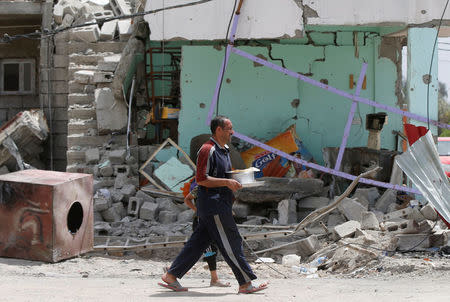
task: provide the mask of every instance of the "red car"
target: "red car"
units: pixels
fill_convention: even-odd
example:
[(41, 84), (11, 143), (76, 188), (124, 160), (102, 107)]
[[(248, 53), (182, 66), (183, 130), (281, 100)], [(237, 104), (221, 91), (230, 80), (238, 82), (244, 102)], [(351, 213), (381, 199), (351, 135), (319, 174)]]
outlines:
[(437, 148), (442, 166), (447, 176), (450, 177), (450, 137), (438, 137), (438, 143)]

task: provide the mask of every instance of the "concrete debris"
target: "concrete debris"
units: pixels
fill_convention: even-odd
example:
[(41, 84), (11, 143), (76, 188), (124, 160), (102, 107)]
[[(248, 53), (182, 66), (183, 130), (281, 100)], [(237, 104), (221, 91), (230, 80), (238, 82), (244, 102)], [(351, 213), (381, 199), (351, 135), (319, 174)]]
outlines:
[(235, 202), (232, 207), (232, 210), (234, 214), (234, 217), (239, 218), (247, 218), (250, 212), (250, 207), (248, 204), (237, 202)]
[(362, 213), (361, 222), (361, 228), (364, 230), (380, 230), (379, 223), (379, 222), (376, 216), (373, 212), (364, 212)]
[(434, 209), (430, 204), (426, 204), (420, 211), (422, 215), (423, 215), (425, 219), (435, 221), (439, 218), (438, 217), (437, 213)]
[(286, 199), (281, 201), (278, 203), (278, 223), (282, 225), (285, 225), (292, 224), (297, 222), (297, 215), (296, 211), (297, 205), (297, 201), (295, 200), (290, 199)]
[(300, 264), (301, 257), (297, 255), (293, 254), (287, 254), (289, 255), (284, 255), (282, 258), (282, 262), (281, 260), (282, 265), (289, 267)]
[(380, 195), (378, 190), (375, 186), (370, 188), (357, 188), (354, 193), (352, 197), (357, 198), (359, 202), (364, 203), (363, 206), (366, 202), (368, 207), (369, 206), (373, 206)]
[(357, 221), (352, 220), (344, 223), (335, 227), (334, 230), (335, 234), (337, 237), (339, 239), (353, 236), (358, 228), (361, 229), (361, 225), (359, 221)]
[(110, 133), (114, 131), (120, 131), (126, 128), (127, 122), (128, 111), (126, 105), (121, 101), (115, 100), (112, 92), (110, 88), (100, 88), (95, 90), (95, 102), (96, 106), (97, 126), (99, 134), (105, 134)]
[(397, 199), (397, 191), (396, 191), (392, 189), (387, 189), (383, 194), (376, 202), (375, 207), (376, 209), (385, 213), (387, 213), (387, 210), (390, 204), (395, 203)]
[(32, 163), (36, 166), (41, 166), (39, 156), (43, 149), (42, 144), (47, 138), (49, 131), (44, 113), (40, 110), (21, 111), (0, 128), (0, 166), (6, 166), (7, 170), (11, 172), (31, 167), (27, 163)]
[(322, 192), (323, 188), (323, 181), (318, 179), (310, 178), (307, 179), (293, 178), (264, 177), (259, 180), (265, 181), (265, 185), (258, 187), (251, 187), (240, 190), (236, 193), (236, 199), (243, 202), (252, 203), (274, 202), (278, 202), (285, 199), (289, 199), (292, 194), (295, 194), (294, 199), (298, 200), (310, 196), (316, 196)]
[(139, 212), (139, 217), (140, 219), (149, 220), (155, 220), (156, 216), (158, 213), (159, 208), (158, 204), (151, 202), (144, 202)]
[(311, 255), (315, 253), (320, 248), (320, 244), (317, 236), (316, 235), (312, 235), (308, 237), (299, 241), (296, 245), (297, 251), (299, 255), (303, 258), (306, 258)]
[(337, 209), (349, 220), (361, 221), (362, 219), (362, 214), (367, 211), (367, 207), (364, 206), (360, 203), (353, 199), (349, 198), (345, 198), (338, 206)]

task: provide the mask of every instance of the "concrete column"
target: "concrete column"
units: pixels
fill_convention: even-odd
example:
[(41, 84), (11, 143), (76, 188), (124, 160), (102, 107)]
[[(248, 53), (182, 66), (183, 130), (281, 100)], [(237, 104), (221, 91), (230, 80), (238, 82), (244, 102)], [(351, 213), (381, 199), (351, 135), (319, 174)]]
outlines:
[[(430, 77), (428, 76), (430, 68), (433, 47), (437, 32), (437, 28), (408, 28), (408, 61), (407, 84), (407, 98), (409, 102), (409, 111), (427, 117), (427, 84)], [(438, 120), (438, 58), (437, 51), (438, 47), (436, 45), (431, 73), (431, 80), (429, 88), (429, 100), (428, 104), (429, 112), (429, 118), (433, 120)], [(430, 129), (434, 135), (437, 135), (437, 127), (430, 125)], [(416, 121), (411, 121), (413, 124), (427, 127), (427, 124)]]

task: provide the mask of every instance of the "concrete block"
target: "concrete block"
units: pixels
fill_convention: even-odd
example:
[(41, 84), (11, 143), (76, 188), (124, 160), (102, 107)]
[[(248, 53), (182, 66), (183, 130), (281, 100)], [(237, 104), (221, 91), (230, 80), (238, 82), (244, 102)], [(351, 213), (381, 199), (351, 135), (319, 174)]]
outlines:
[(124, 207), (122, 202), (112, 203), (112, 208), (114, 208), (116, 212), (117, 213), (119, 214), (121, 218), (120, 219), (124, 218), (127, 214), (127, 210)]
[(363, 213), (367, 211), (367, 207), (365, 207), (360, 203), (354, 200), (355, 199), (346, 198), (338, 205), (337, 209), (349, 220), (361, 221), (362, 216), (362, 212)]
[(190, 210), (186, 210), (179, 213), (177, 217), (177, 222), (179, 223), (183, 223), (192, 222), (193, 220), (194, 213), (193, 211), (189, 209)]
[(54, 21), (58, 24), (62, 24), (63, 20), (64, 12), (64, 7), (62, 5), (58, 4), (56, 4), (53, 8), (53, 15)]
[(115, 101), (113, 94), (110, 88), (95, 89), (95, 98), (97, 113), (97, 127), (100, 134), (104, 133), (108, 133), (112, 131), (119, 131), (126, 128), (127, 124), (127, 118), (128, 114), (126, 105), (121, 101)]
[(130, 184), (127, 184), (123, 186), (120, 191), (124, 196), (124, 198), (127, 202), (128, 199), (136, 194), (136, 187), (134, 185)]
[(369, 188), (357, 188), (355, 191), (355, 192), (352, 197), (355, 198), (366, 200), (369, 204), (369, 206), (373, 206), (374, 205), (376, 200), (378, 199), (380, 195), (378, 190), (376, 187), (373, 187)]
[(94, 198), (94, 210), (99, 212), (107, 210), (111, 205), (111, 201), (109, 199), (103, 198)]
[(70, 27), (73, 23), (75, 19), (75, 17), (69, 14), (66, 14), (63, 19), (62, 22), (62, 27)]
[(420, 211), (424, 217), (428, 220), (436, 221), (438, 218), (437, 214), (433, 207), (428, 203), (428, 204), (423, 207), (422, 208)]
[(415, 250), (419, 250), (430, 247), (430, 242), (428, 234), (398, 234), (394, 236), (398, 239), (397, 244), (397, 250), (404, 251), (410, 250), (414, 251)]
[(411, 212), (406, 215), (407, 218), (415, 220), (417, 222), (421, 222), (425, 220), (425, 218), (418, 208), (417, 207), (413, 207), (415, 208), (412, 208)]
[(335, 227), (334, 230), (335, 234), (336, 234), (338, 239), (349, 237), (353, 236), (354, 235), (357, 228), (361, 229), (361, 223), (357, 221), (352, 220), (344, 223)]
[(320, 245), (318, 239), (316, 235), (312, 235), (302, 240), (301, 240), (296, 244), (297, 252), (302, 258), (305, 258), (315, 253), (320, 247)]
[(167, 224), (172, 223), (177, 221), (178, 214), (168, 211), (160, 211), (159, 214), (159, 222), (162, 224)]
[(101, 212), (102, 218), (103, 216), (104, 221), (109, 222), (117, 222), (121, 220), (122, 218), (120, 214), (115, 211), (117, 210), (113, 207), (111, 207), (106, 210)]
[(114, 189), (110, 189), (111, 197), (112, 202), (117, 203), (115, 202), (120, 202), (124, 201), (124, 195), (119, 191), (121, 190)]
[(233, 212), (235, 213), (235, 217), (240, 218), (245, 218), (249, 215), (250, 209), (249, 205), (244, 203), (236, 202), (234, 202), (232, 208)]
[(128, 205), (127, 212), (129, 216), (133, 216), (138, 217), (140, 208), (142, 206), (143, 200), (139, 198), (135, 197), (130, 197), (128, 201)]
[(139, 218), (142, 219), (151, 221), (155, 220), (157, 213), (158, 215), (159, 205), (156, 203), (148, 202), (144, 202), (140, 209), (139, 214)]
[(114, 171), (110, 161), (109, 160), (104, 162), (99, 165), (99, 171), (100, 175), (105, 176), (103, 177), (108, 177), (112, 176)]
[(102, 222), (104, 221), (102, 215), (101, 216), (100, 212), (96, 211), (94, 211), (94, 222)]
[(328, 217), (327, 224), (328, 227), (331, 227), (342, 224), (342, 223), (346, 222), (346, 220), (340, 212), (335, 212), (337, 213), (330, 213)]
[(324, 207), (328, 205), (330, 201), (330, 199), (325, 197), (317, 197), (311, 196), (313, 197), (308, 197), (298, 200), (298, 210), (300, 211), (304, 209), (309, 209), (313, 210)]
[(81, 71), (76, 71), (74, 74), (74, 80), (76, 83), (83, 84), (89, 84), (93, 83), (94, 79), (94, 71), (88, 70), (79, 70)]
[(110, 6), (112, 10), (116, 16), (122, 15), (126, 15), (131, 14), (131, 6), (129, 2), (125, 0), (110, 0)]
[(385, 221), (393, 220), (399, 218), (404, 218), (409, 216), (413, 211), (413, 209), (408, 207), (403, 209), (388, 213), (389, 214), (384, 215), (382, 220)]
[(375, 237), (361, 229), (357, 228), (355, 232), (355, 238), (359, 237), (363, 237), (364, 244), (369, 245), (373, 244), (377, 242), (377, 240)]
[(284, 255), (282, 258), (282, 265), (288, 267), (290, 267), (295, 266), (300, 264), (301, 257), (297, 255), (293, 254), (287, 254), (289, 255)]
[(388, 213), (394, 212), (398, 210), (398, 205), (395, 201), (394, 203), (389, 204), (386, 211)]
[(143, 200), (143, 202), (151, 202), (155, 203), (156, 201), (154, 197), (150, 196), (144, 192), (140, 190), (136, 193), (135, 197), (139, 198)]
[(115, 190), (116, 189), (120, 189), (126, 185), (131, 183), (127, 175), (123, 174), (118, 174), (116, 177), (114, 185)]
[(297, 201), (292, 199), (286, 199), (279, 202), (277, 207), (278, 211), (278, 220), (279, 224), (284, 225), (295, 223), (297, 222)]
[(126, 150), (124, 149), (118, 149), (120, 150), (116, 150), (110, 151), (110, 152), (108, 156), (109, 161), (114, 165), (122, 165), (125, 161), (126, 154)]
[(122, 20), (118, 21), (119, 40), (122, 41), (128, 41), (132, 33), (132, 28), (131, 19), (125, 19), (127, 20)]
[(173, 192), (181, 192), (180, 186), (181, 188), (182, 186), (181, 182), (193, 175), (193, 171), (189, 166), (181, 163), (177, 158), (173, 157), (159, 167), (154, 171), (153, 175), (158, 179)]
[(396, 202), (397, 196), (397, 191), (396, 191), (392, 189), (387, 189), (380, 198), (376, 201), (375, 206), (376, 209), (385, 213), (387, 213), (388, 206), (391, 204)]
[(99, 20), (105, 19), (107, 18), (114, 17), (114, 14), (112, 10), (100, 10), (92, 13), (94, 18), (94, 19)]
[(113, 166), (114, 170), (114, 175), (116, 176), (120, 174), (124, 174), (128, 176), (130, 175), (130, 167), (126, 165), (115, 165)]
[(99, 72), (95, 72), (93, 78), (93, 83), (97, 84), (100, 83), (110, 83), (113, 81), (114, 75), (112, 72), (108, 72), (100, 71)]
[(114, 39), (117, 30), (118, 24), (118, 20), (113, 20), (104, 23), (100, 31), (100, 35), (99, 39), (102, 41), (109, 41)]
[(364, 230), (380, 230), (379, 223), (379, 222), (375, 214), (371, 212), (363, 212), (362, 215), (361, 224), (361, 228)]
[(156, 198), (156, 202), (161, 210), (169, 211), (177, 214), (181, 212), (181, 209), (169, 198)]
[(447, 232), (441, 232), (443, 233), (431, 234), (429, 238), (431, 248), (432, 247), (441, 247), (447, 245), (449, 239), (448, 234)]
[(93, 149), (88, 149), (85, 153), (85, 160), (86, 164), (97, 164), (100, 158), (100, 153), (98, 148), (91, 148)]
[(139, 146), (138, 153), (139, 151), (139, 160), (141, 163), (146, 161), (149, 157), (148, 148), (148, 146), (146, 145), (142, 146)]
[(103, 57), (103, 60), (99, 60), (98, 65), (98, 70), (103, 71), (108, 71), (113, 72), (115, 71), (117, 66), (120, 61), (121, 57), (121, 54), (116, 54), (112, 55)]
[(99, 39), (100, 35), (100, 31), (98, 25), (94, 24), (96, 25), (93, 25), (82, 27), (72, 29), (70, 33), (70, 37), (72, 41), (79, 41), (88, 43), (97, 42)]

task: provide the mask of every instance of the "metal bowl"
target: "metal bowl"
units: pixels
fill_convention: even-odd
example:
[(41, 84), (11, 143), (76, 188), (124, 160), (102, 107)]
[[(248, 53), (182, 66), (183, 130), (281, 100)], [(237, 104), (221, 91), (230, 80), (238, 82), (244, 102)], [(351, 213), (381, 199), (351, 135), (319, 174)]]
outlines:
[(255, 172), (260, 170), (253, 168), (247, 168), (249, 169), (242, 170), (238, 170), (230, 171), (226, 172), (226, 176), (237, 181), (242, 185), (246, 184), (253, 183), (255, 182), (254, 173)]

